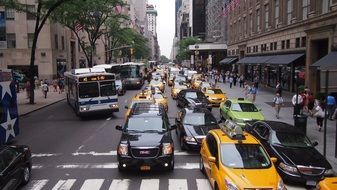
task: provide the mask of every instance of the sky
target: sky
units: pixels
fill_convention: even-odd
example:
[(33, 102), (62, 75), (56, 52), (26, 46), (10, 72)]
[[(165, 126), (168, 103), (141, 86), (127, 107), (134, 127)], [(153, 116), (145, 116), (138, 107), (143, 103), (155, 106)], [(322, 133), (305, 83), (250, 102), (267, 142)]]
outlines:
[(158, 13), (157, 20), (157, 32), (158, 40), (161, 52), (161, 55), (165, 55), (166, 57), (170, 59), (170, 57), (173, 41), (175, 30), (175, 1), (173, 0), (148, 0), (148, 4), (150, 4), (155, 5)]

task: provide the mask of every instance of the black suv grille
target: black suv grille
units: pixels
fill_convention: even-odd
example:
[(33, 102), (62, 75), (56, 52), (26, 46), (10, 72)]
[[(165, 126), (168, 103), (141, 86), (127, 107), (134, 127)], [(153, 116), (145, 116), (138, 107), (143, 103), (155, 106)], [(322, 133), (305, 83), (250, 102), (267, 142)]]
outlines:
[(159, 152), (159, 148), (131, 148), (131, 153), (133, 157), (138, 158), (150, 158), (157, 157)]

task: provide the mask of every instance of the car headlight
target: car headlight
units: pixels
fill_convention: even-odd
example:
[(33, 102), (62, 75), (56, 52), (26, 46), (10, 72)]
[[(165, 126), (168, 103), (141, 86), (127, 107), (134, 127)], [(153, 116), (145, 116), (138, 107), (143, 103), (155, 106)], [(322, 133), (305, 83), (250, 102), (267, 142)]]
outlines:
[(128, 155), (128, 145), (126, 144), (120, 144), (118, 148), (118, 154), (125, 156)]
[(170, 143), (163, 143), (163, 150), (162, 151), (164, 155), (172, 154), (173, 152), (173, 145)]
[(83, 111), (87, 111), (91, 108), (88, 106), (84, 106), (86, 107), (80, 107), (80, 110)]
[(298, 171), (296, 167), (288, 165), (282, 162), (279, 164), (279, 166), (280, 168), (287, 172), (295, 174), (298, 174)]
[(224, 183), (228, 190), (239, 190), (235, 184), (228, 179), (225, 179), (224, 182), (226, 183)]
[(184, 140), (187, 142), (196, 142), (194, 138), (189, 136), (184, 136)]
[(331, 169), (327, 169), (326, 171), (325, 169), (324, 176), (332, 176), (336, 173)]
[(287, 190), (286, 185), (285, 187), (284, 183), (282, 179), (280, 179), (277, 186), (277, 190)]

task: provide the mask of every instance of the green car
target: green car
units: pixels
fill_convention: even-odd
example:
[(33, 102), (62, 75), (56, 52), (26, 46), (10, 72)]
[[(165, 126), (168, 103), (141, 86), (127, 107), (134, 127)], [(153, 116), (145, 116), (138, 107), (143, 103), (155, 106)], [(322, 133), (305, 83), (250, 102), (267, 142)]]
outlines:
[(237, 99), (229, 99), (226, 101), (220, 104), (220, 115), (222, 120), (227, 120), (227, 119), (231, 120), (235, 122), (242, 127), (244, 127), (246, 122), (248, 121), (257, 120), (266, 120), (261, 112), (261, 109), (259, 109), (250, 101), (242, 99), (244, 98), (239, 98)]

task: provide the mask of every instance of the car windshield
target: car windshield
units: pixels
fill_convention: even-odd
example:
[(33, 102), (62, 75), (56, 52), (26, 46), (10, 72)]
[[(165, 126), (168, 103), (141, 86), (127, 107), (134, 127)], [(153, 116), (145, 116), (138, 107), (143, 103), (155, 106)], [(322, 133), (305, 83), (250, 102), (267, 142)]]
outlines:
[(312, 147), (312, 145), (309, 139), (303, 134), (298, 133), (280, 132), (273, 132), (272, 135), (271, 139), (271, 143), (275, 145), (281, 145), (287, 147)]
[(231, 168), (240, 169), (253, 169), (268, 168), (272, 165), (269, 158), (264, 150), (261, 145), (257, 144), (221, 144), (220, 152), (221, 156), (221, 162), (226, 166)]
[(163, 121), (161, 117), (133, 117), (129, 118), (124, 130), (127, 132), (145, 132), (149, 131), (158, 132), (162, 132), (166, 131), (166, 129)]
[(154, 94), (153, 97), (156, 99), (163, 99), (165, 97), (161, 94), (157, 93), (158, 94)]
[(202, 83), (202, 85), (201, 85), (203, 88), (212, 86), (209, 84), (211, 83)]
[(258, 110), (254, 104), (250, 103), (233, 103), (232, 106), (232, 111), (245, 112), (258, 112)]
[(187, 114), (184, 119), (184, 124), (188, 125), (192, 125), (196, 126), (201, 125), (208, 125), (217, 124), (217, 122), (213, 115), (210, 113), (193, 113), (191, 114)]
[(157, 85), (161, 83), (161, 81), (159, 80), (152, 80), (150, 83), (150, 85)]
[(183, 89), (187, 89), (187, 87), (185, 83), (178, 82), (180, 83), (176, 82), (174, 85), (174, 88)]
[(206, 92), (206, 94), (222, 94), (224, 93), (220, 90), (222, 89), (207, 89)]
[(177, 82), (182, 81), (186, 81), (186, 78), (184, 77), (176, 77), (175, 80)]
[(186, 92), (185, 98), (186, 96), (186, 98), (199, 99), (204, 98), (203, 94), (199, 92)]

